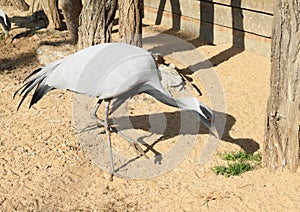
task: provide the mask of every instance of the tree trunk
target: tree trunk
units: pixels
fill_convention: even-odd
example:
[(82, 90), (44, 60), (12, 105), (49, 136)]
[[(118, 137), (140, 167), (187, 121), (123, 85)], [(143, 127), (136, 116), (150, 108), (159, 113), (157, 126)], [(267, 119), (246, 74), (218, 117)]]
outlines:
[(111, 40), (111, 32), (113, 21), (115, 16), (117, 0), (87, 0), (84, 5), (79, 18), (79, 25), (80, 25), (78, 33), (79, 37), (78, 38), (78, 47), (79, 49), (94, 45), (101, 43), (110, 42)]
[(59, 16), (58, 5), (58, 0), (41, 0), (42, 6), (43, 9), (47, 17), (49, 22), (48, 29), (60, 29), (62, 28), (62, 24)]
[(266, 123), (265, 134), (265, 139), (263, 147), (263, 165), (271, 168), (272, 170), (286, 168), (295, 173), (299, 164), (300, 127), (300, 40), (300, 18), (299, 14), (300, 8), (300, 0), (277, 0), (275, 7), (274, 18), (274, 22), (272, 42), (272, 53), (271, 58), (272, 62), (271, 79), (271, 91), (268, 103)]
[(41, 0), (31, 0), (30, 5), (30, 10), (32, 14), (33, 14), (38, 11), (43, 9), (42, 8)]
[(0, 0), (0, 6), (11, 6), (12, 5), (10, 1), (8, 0)]
[(30, 6), (31, 4), (31, 11), (32, 13), (36, 12), (42, 8), (48, 19), (48, 29), (61, 29), (62, 27), (62, 23), (60, 19), (58, 8), (58, 0), (32, 0)]
[(80, 0), (62, 0), (60, 1), (63, 13), (69, 33), (70, 39), (73, 43), (77, 43), (78, 39), (78, 34), (79, 20), (79, 16), (82, 9), (82, 1)]
[(23, 0), (10, 0), (10, 1), (14, 8), (19, 9), (17, 10), (25, 11), (29, 10), (29, 5)]
[(130, 44), (141, 47), (142, 45), (142, 22), (143, 4), (142, 0), (123, 0), (118, 2), (119, 6), (118, 5), (119, 11), (119, 37), (121, 41)]

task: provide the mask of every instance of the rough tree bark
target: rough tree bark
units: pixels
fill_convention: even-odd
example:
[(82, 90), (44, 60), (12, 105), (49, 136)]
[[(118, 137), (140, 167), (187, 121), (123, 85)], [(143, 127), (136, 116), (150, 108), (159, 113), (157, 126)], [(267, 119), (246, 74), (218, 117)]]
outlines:
[(32, 0), (30, 4), (31, 10), (32, 14), (33, 13), (41, 9), (43, 10), (46, 15), (48, 19), (48, 29), (61, 29), (62, 27), (62, 23), (59, 16), (58, 5), (58, 0)]
[(73, 43), (77, 43), (78, 39), (78, 34), (79, 20), (79, 16), (82, 9), (82, 1), (80, 0), (61, 0), (60, 2), (63, 13), (69, 33), (70, 39)]
[(32, 14), (35, 12), (40, 11), (38, 10), (42, 10), (41, 0), (31, 0), (30, 5), (30, 10)]
[(272, 65), (271, 70), (271, 91), (268, 103), (266, 123), (265, 134), (265, 140), (263, 146), (263, 165), (271, 168), (272, 170), (286, 168), (295, 173), (299, 164), (300, 127), (300, 17), (299, 13), (300, 9), (300, 0), (277, 0), (275, 7), (274, 18), (274, 23), (272, 41), (272, 52), (271, 59)]
[(62, 23), (59, 16), (58, 7), (58, 0), (41, 0), (42, 6), (43, 9), (47, 17), (49, 22), (48, 29), (61, 29), (62, 27)]
[(119, 37), (121, 42), (129, 43), (130, 44), (141, 47), (142, 45), (142, 19), (143, 5), (143, 1), (141, 0), (123, 0), (118, 2), (119, 14)]
[(79, 17), (78, 44), (78, 48), (80, 49), (97, 44), (101, 43), (110, 42), (111, 40), (111, 31), (116, 10), (117, 0), (87, 0), (84, 4), (81, 13)]
[(9, 0), (13, 6), (15, 8), (22, 11), (26, 11), (29, 10), (29, 5), (23, 0)]
[(0, 0), (0, 6), (11, 6), (12, 5), (10, 1), (8, 0)]

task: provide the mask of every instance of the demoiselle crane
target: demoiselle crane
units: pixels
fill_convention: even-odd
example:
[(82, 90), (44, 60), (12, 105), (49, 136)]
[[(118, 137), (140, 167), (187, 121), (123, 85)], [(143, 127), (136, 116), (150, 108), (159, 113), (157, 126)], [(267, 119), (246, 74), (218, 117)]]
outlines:
[(8, 37), (9, 31), (11, 27), (11, 23), (7, 15), (0, 9), (0, 22), (4, 31), (5, 35), (5, 37)]
[[(50, 63), (43, 67), (36, 70), (25, 79), (26, 83), (19, 89), (15, 92), (14, 97), (18, 93), (22, 98), (18, 106), (18, 109), (28, 94), (36, 87), (30, 102), (29, 108), (40, 100), (46, 93), (55, 88), (64, 89), (99, 99), (91, 113), (91, 117), (97, 120), (97, 122), (104, 126), (106, 133), (110, 159), (111, 177), (115, 173), (111, 146), (110, 133), (110, 128), (108, 120), (110, 114), (114, 112), (125, 100), (139, 93), (146, 93), (152, 96), (159, 101), (167, 105), (185, 110), (188, 110), (196, 114), (200, 122), (210, 129), (213, 134), (218, 138), (218, 134), (214, 125), (214, 117), (212, 111), (206, 106), (193, 97), (186, 97), (179, 99), (174, 98), (162, 85), (160, 75), (155, 61), (150, 52), (138, 47), (126, 44), (118, 43), (105, 43), (86, 48), (62, 59)], [(105, 104), (105, 115), (104, 122), (97, 117), (96, 113), (99, 108), (103, 100)], [(111, 100), (114, 100), (111, 107), (110, 106)]]

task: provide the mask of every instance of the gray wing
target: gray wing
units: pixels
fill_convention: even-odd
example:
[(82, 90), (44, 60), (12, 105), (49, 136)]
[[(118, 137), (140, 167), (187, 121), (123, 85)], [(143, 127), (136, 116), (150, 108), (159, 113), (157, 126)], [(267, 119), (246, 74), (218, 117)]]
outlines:
[(20, 95), (24, 95), (19, 105), (20, 106), (28, 94), (36, 87), (30, 106), (40, 100), (46, 93), (55, 88), (65, 89), (93, 97), (98, 97), (103, 99), (108, 98), (113, 98), (124, 94), (129, 91), (138, 92), (140, 86), (150, 79), (154, 74), (157, 74), (156, 64), (149, 52), (143, 49), (126, 44), (114, 43), (108, 43), (90, 47), (82, 50), (61, 60), (55, 61), (38, 70), (28, 77), (27, 81), (15, 94), (15, 95), (21, 90)]
[(130, 45), (118, 43), (111, 43), (90, 47), (64, 59), (61, 63), (46, 80), (46, 84), (57, 88), (66, 89), (93, 97), (98, 97), (103, 99), (116, 97), (142, 83), (146, 80), (147, 73), (152, 70), (157, 70), (155, 62), (149, 52), (143, 49)]

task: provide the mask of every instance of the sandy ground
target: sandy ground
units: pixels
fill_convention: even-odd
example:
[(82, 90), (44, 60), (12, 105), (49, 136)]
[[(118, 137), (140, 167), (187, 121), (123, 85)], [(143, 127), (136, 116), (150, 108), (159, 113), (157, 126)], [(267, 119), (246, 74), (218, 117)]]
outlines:
[[(229, 119), (217, 150), (205, 165), (198, 164), (204, 141), (208, 136), (206, 132), (199, 135), (191, 151), (179, 165), (165, 174), (149, 179), (126, 179), (115, 177), (113, 182), (109, 182), (109, 174), (90, 161), (80, 144), (73, 122), (73, 93), (59, 90), (52, 91), (30, 110), (27, 109), (28, 100), (24, 104), (17, 113), (16, 109), (19, 99), (12, 100), (13, 93), (22, 85), (22, 80), (31, 72), (40, 66), (37, 60), (36, 48), (43, 43), (59, 42), (63, 44), (66, 39), (66, 32), (49, 32), (42, 30), (38, 34), (15, 39), (12, 43), (1, 41), (0, 64), (1, 75), (0, 90), (0, 207), (1, 211), (43, 211), (47, 210), (62, 211), (184, 211), (300, 211), (300, 190), (299, 171), (294, 174), (283, 172), (273, 174), (264, 168), (247, 172), (239, 176), (227, 178), (215, 175), (210, 168), (221, 163), (216, 154), (218, 152), (244, 150), (257, 152), (264, 139), (264, 120), (269, 87), (270, 59), (247, 52), (239, 52), (228, 45), (211, 46), (202, 44), (188, 34), (181, 32), (167, 32), (193, 43), (199, 52), (212, 62), (225, 94), (226, 104), (226, 113)], [(144, 124), (143, 119), (139, 120), (139, 114), (147, 115), (151, 109), (172, 113), (174, 109), (157, 103), (148, 99), (146, 103), (140, 101), (141, 107), (132, 108), (131, 117)], [(162, 27), (145, 26), (144, 31), (148, 33), (165, 31)], [(15, 20), (23, 20), (20, 14), (8, 8), (4, 8), (11, 17), (15, 15)], [(129, 147), (121, 142), (113, 142), (114, 147), (126, 152)], [(25, 30), (22, 28), (13, 28), (10, 34), (15, 35)], [(168, 146), (160, 144), (156, 147), (164, 151)], [(147, 133), (147, 127), (141, 127), (137, 130)], [(174, 140), (183, 135), (174, 134)], [(200, 89), (202, 83), (197, 82)], [(113, 139), (118, 137), (113, 134)]]

